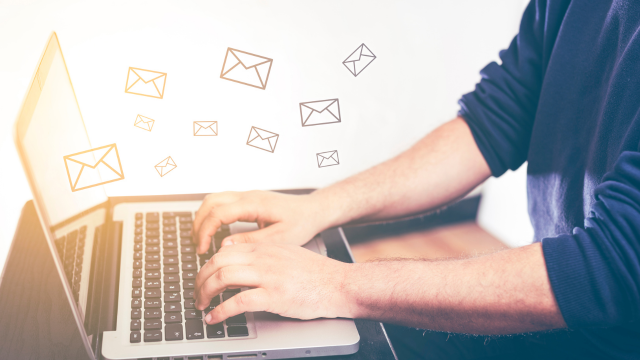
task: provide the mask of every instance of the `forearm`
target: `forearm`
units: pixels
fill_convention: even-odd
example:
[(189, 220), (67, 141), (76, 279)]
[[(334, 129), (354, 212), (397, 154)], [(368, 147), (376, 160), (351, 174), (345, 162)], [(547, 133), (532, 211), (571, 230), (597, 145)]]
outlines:
[(490, 170), (478, 148), (466, 123), (462, 118), (457, 118), (436, 129), (409, 149), (396, 157), (370, 169), (323, 189), (314, 192), (310, 197), (327, 217), (323, 227), (329, 227), (356, 221), (369, 221), (398, 218), (434, 209), (462, 197), (490, 176)]
[(550, 286), (540, 243), (521, 248), (508, 250), (476, 258), (446, 261), (395, 261), (352, 264), (345, 273), (342, 292), (348, 305), (344, 315), (349, 317), (372, 319), (426, 329), (475, 334), (506, 334), (545, 330), (566, 327)]

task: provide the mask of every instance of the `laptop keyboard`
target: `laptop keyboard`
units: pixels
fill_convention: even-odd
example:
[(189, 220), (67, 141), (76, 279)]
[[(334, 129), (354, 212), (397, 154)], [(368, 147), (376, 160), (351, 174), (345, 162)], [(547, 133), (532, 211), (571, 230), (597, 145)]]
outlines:
[[(205, 312), (195, 309), (193, 297), (196, 275), (199, 269), (211, 258), (223, 239), (230, 234), (228, 226), (223, 225), (215, 235), (208, 252), (198, 256), (191, 238), (192, 212), (164, 212), (161, 217), (156, 211), (143, 214), (138, 212), (135, 217), (134, 257), (131, 308), (130, 343), (163, 341), (163, 330), (165, 341), (172, 341), (221, 338), (249, 336), (245, 314), (241, 314), (228, 319), (223, 323), (209, 325), (204, 322), (203, 316), (221, 303), (220, 295), (214, 297)], [(223, 301), (238, 293), (240, 289), (227, 290), (221, 294)]]
[(62, 261), (65, 273), (69, 283), (71, 286), (74, 299), (77, 303), (79, 301), (79, 297), (81, 277), (83, 262), (87, 228), (85, 225), (76, 230), (72, 231), (66, 235), (54, 241), (59, 255)]

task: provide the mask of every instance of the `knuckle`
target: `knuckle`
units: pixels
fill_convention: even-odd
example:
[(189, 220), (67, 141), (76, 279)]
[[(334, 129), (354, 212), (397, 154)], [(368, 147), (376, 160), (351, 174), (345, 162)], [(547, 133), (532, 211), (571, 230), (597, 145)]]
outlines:
[(242, 293), (238, 293), (240, 294), (237, 294), (233, 297), (235, 300), (236, 305), (241, 308), (245, 308), (249, 306), (251, 302), (251, 299), (246, 295)]
[(216, 277), (220, 283), (225, 284), (227, 283), (228, 279), (228, 270), (223, 268), (224, 269), (219, 269), (216, 273)]

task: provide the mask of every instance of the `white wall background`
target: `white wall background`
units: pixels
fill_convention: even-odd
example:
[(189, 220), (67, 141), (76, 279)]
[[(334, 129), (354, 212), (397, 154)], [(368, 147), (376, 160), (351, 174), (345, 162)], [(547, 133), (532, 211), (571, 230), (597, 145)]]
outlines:
[[(516, 33), (525, 0), (376, 1), (308, 1), (128, 1), (0, 0), (0, 263), (4, 261), (22, 206), (31, 196), (13, 145), (10, 131), (50, 31), (57, 31), (93, 146), (117, 143), (127, 179), (105, 186), (109, 196), (206, 192), (229, 190), (322, 187), (396, 155), (443, 122), (455, 117), (460, 95), (471, 90), (479, 79), (478, 71), (508, 45)], [(265, 91), (218, 79), (227, 46), (274, 58), (272, 71)], [(161, 100), (123, 93), (128, 66), (168, 72), (165, 97)], [(339, 97), (343, 120), (340, 124), (301, 128), (298, 102)], [(378, 58), (356, 78), (340, 63), (364, 42)], [(274, 154), (244, 145), (251, 125), (281, 134)], [(212, 138), (193, 138), (191, 125), (193, 120), (218, 120), (220, 136)], [(501, 234), (495, 221), (506, 204), (483, 205), (483, 224), (497, 235)], [(318, 170), (314, 153), (338, 149), (342, 165)], [(171, 154), (179, 168), (161, 179), (154, 169), (154, 165)], [(151, 134), (132, 126), (137, 113), (157, 120)]]

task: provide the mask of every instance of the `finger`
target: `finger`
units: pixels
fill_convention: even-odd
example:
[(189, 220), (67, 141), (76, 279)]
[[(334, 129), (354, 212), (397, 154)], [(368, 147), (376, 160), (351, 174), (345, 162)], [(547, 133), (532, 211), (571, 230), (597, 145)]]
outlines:
[(196, 298), (199, 293), (200, 288), (207, 280), (219, 270), (225, 267), (243, 265), (249, 265), (254, 261), (254, 257), (251, 253), (237, 252), (226, 252), (222, 253), (218, 253), (212, 257), (204, 266), (202, 266), (196, 277), (195, 288), (195, 292)]
[(266, 311), (269, 307), (269, 300), (267, 291), (263, 289), (259, 288), (245, 291), (235, 295), (222, 303), (206, 315), (205, 320), (208, 324), (214, 324), (219, 323), (228, 318), (245, 312)]
[(255, 251), (257, 247), (258, 246), (254, 243), (248, 243), (244, 244), (235, 244), (231, 246), (227, 246), (223, 247), (219, 250), (218, 250), (217, 254), (221, 253), (230, 252), (239, 252), (250, 253)]
[(276, 235), (282, 233), (280, 224), (276, 224), (254, 231), (234, 234), (227, 237), (222, 241), (221, 246), (224, 247), (228, 245), (247, 243), (257, 243), (269, 241), (274, 239)]
[(208, 306), (212, 298), (223, 291), (228, 287), (234, 286), (239, 287), (256, 287), (260, 285), (261, 277), (255, 267), (247, 266), (229, 266), (220, 269), (206, 280), (202, 286), (196, 299), (195, 305), (196, 309), (203, 310)]
[(193, 234), (197, 234), (203, 221), (204, 221), (210, 212), (214, 207), (233, 202), (239, 200), (239, 194), (235, 192), (224, 192), (220, 193), (213, 193), (206, 196), (198, 210), (195, 217), (193, 224)]
[(198, 233), (198, 248), (197, 252), (200, 254), (206, 252), (209, 246), (211, 239), (217, 229), (223, 224), (231, 224), (237, 221), (241, 221), (254, 222), (257, 218), (255, 206), (251, 206), (249, 203), (237, 201), (229, 204), (219, 206), (212, 209), (208, 217), (204, 220)]

